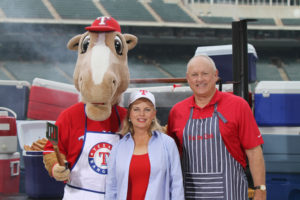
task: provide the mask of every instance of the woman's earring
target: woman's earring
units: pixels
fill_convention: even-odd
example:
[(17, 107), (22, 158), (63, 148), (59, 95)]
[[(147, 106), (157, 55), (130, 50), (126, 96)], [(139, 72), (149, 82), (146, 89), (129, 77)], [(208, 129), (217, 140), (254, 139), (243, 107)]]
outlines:
[(129, 117), (128, 121), (131, 122), (130, 118)]

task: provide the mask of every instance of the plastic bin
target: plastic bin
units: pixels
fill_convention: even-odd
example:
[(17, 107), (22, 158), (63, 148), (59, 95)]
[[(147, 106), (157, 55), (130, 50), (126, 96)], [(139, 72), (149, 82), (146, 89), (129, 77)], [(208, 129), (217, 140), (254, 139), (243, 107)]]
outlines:
[(35, 151), (27, 151), (23, 156), (25, 168), (25, 189), (26, 193), (29, 197), (36, 198), (59, 198), (63, 197), (64, 187), (65, 184), (63, 182), (59, 182), (54, 179), (55, 178), (50, 177), (47, 171), (44, 166), (43, 161), (43, 152)]
[(17, 152), (10, 154), (3, 154), (5, 153), (0, 154), (0, 193), (5, 194), (15, 194), (19, 193), (20, 173), (20, 154)]
[[(13, 153), (17, 151), (17, 138), (16, 119), (16, 115), (13, 111), (9, 109), (4, 107), (0, 107), (0, 153)], [(13, 113), (14, 117), (9, 116), (9, 112)]]
[(255, 90), (254, 101), (255, 99), (254, 108), (255, 118), (259, 126), (300, 126), (300, 109), (299, 105), (300, 99), (300, 81), (262, 81), (257, 84)]
[(299, 200), (300, 198), (300, 174), (296, 173), (267, 173), (266, 176), (267, 197), (267, 200)]
[[(232, 53), (232, 45), (219, 45), (215, 46), (208, 46), (198, 47), (196, 50), (195, 55), (206, 55), (212, 58), (214, 61), (219, 72), (220, 79), (221, 77), (223, 81), (233, 81), (233, 74)], [(256, 80), (256, 66), (257, 56), (255, 48), (250, 44), (248, 44), (248, 76), (249, 82), (255, 82)]]
[(273, 126), (269, 127), (263, 126), (259, 126), (259, 131), (260, 129), (261, 134), (270, 134), (287, 135), (300, 135), (300, 127), (292, 126), (293, 127), (283, 126)]
[(26, 119), (27, 112), (28, 102), (30, 87), (30, 83), (26, 81), (16, 81), (4, 80), (0, 80), (0, 92), (1, 96), (0, 101), (0, 107), (6, 107), (16, 112), (18, 120), (22, 120)]
[(80, 98), (79, 92), (76, 90), (74, 85), (53, 81), (37, 78), (33, 80), (32, 86), (30, 91), (28, 109), (27, 117), (31, 119), (42, 120), (56, 120), (60, 113), (65, 109), (78, 102)]
[[(47, 171), (44, 166), (43, 159), (43, 151), (24, 151), (23, 149), (24, 145), (31, 145), (35, 141), (46, 137), (46, 122), (48, 121), (43, 120), (27, 121), (17, 121), (18, 139), (19, 139), (20, 149), (22, 151), (21, 162), (21, 168), (24, 172), (25, 192), (29, 197), (34, 198), (61, 198), (63, 195), (64, 187), (65, 183), (57, 181), (54, 178), (50, 177)], [(49, 121), (49, 122), (54, 123), (54, 121)]]

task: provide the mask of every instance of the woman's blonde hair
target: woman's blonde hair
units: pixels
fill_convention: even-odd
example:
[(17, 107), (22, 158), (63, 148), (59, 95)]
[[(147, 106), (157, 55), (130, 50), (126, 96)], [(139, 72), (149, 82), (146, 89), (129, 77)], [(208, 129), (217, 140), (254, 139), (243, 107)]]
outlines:
[[(128, 110), (127, 114), (124, 120), (123, 121), (122, 129), (120, 130), (120, 134), (123, 135), (127, 134), (129, 132), (134, 133), (133, 130), (133, 126), (131, 121), (129, 121), (129, 116), (132, 109), (132, 104), (130, 104)], [(149, 128), (148, 133), (151, 134), (152, 134), (153, 131), (158, 131), (162, 132), (162, 128), (156, 116), (155, 116)]]

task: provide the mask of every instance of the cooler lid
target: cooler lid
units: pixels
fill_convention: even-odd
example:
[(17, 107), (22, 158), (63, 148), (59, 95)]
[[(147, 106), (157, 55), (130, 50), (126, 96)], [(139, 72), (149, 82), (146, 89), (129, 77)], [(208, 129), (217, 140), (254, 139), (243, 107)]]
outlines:
[(26, 151), (24, 155), (29, 156), (39, 156), (43, 155), (43, 151)]
[(265, 127), (260, 126), (259, 129), (262, 135), (263, 134), (270, 134), (287, 135), (300, 135), (300, 127), (283, 126), (279, 126)]
[(0, 85), (17, 86), (15, 87), (20, 89), (24, 87), (29, 87), (30, 89), (30, 83), (28, 81), (24, 81), (8, 80), (0, 80)]
[(0, 156), (0, 160), (2, 160), (15, 159), (20, 158), (20, 153), (18, 152), (14, 152), (16, 153), (1, 153)]
[[(232, 45), (218, 45), (214, 46), (205, 46), (199, 47), (196, 49), (195, 56), (198, 55), (216, 56), (221, 55), (232, 55)], [(253, 54), (257, 59), (257, 54), (255, 49), (253, 45), (249, 44), (248, 45), (248, 53)]]
[(63, 83), (49, 80), (38, 78), (34, 78), (32, 86), (38, 86), (47, 88), (51, 89), (60, 90), (68, 92), (75, 93), (79, 94), (79, 93), (76, 89), (74, 85), (72, 84)]
[(300, 92), (300, 81), (260, 81), (255, 88), (255, 94), (299, 94)]
[(20, 146), (20, 147), (23, 151), (24, 145), (33, 145), (31, 144), (39, 139), (46, 138), (46, 123), (49, 122), (54, 124), (55, 122), (56, 121), (40, 120), (35, 120), (31, 121), (25, 120), (17, 120), (17, 133)]

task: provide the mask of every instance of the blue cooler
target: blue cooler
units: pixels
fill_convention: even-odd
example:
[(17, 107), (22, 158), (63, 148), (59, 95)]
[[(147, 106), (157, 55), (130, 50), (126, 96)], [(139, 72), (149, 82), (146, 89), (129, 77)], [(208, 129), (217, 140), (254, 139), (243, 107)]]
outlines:
[(5, 107), (10, 109), (17, 113), (17, 120), (23, 120), (27, 118), (27, 111), (29, 96), (30, 87), (30, 83), (26, 81), (16, 81), (4, 80), (0, 80), (0, 92), (1, 96), (0, 101), (0, 107)]
[(25, 168), (25, 191), (28, 196), (32, 198), (61, 198), (63, 197), (64, 187), (65, 184), (63, 182), (59, 182), (54, 179), (55, 178), (50, 177), (47, 171), (44, 166), (43, 159), (43, 152), (39, 151), (27, 151), (23, 156)]
[[(233, 81), (233, 70), (232, 45), (218, 45), (216, 46), (208, 46), (198, 47), (196, 50), (195, 55), (206, 55), (212, 58), (214, 61), (219, 72), (219, 76), (224, 82), (229, 81)], [(250, 44), (248, 44), (248, 76), (249, 82), (255, 82), (256, 80), (256, 62), (258, 58), (257, 55), (255, 48)]]
[(300, 174), (294, 173), (266, 173), (266, 178), (267, 196), (267, 200), (299, 200), (300, 198)]
[(299, 200), (300, 198), (300, 135), (280, 134), (263, 134), (264, 143), (263, 146), (263, 150), (266, 168), (267, 200)]
[(259, 126), (300, 126), (300, 108), (299, 104), (300, 100), (300, 81), (262, 81), (257, 84), (255, 89), (254, 100), (254, 112), (256, 121)]
[[(24, 145), (27, 145), (31, 146), (33, 142), (46, 137), (46, 120), (17, 120), (17, 128), (19, 144), (20, 151), (22, 152), (20, 168), (21, 170), (21, 178), (20, 182), (25, 184), (25, 188), (21, 188), (20, 191), (24, 190), (27, 195), (31, 198), (60, 198), (63, 196), (64, 188), (65, 183), (54, 180), (54, 178), (50, 177), (47, 171), (44, 166), (43, 159), (43, 151), (24, 151)], [(48, 122), (55, 123), (53, 120)]]

